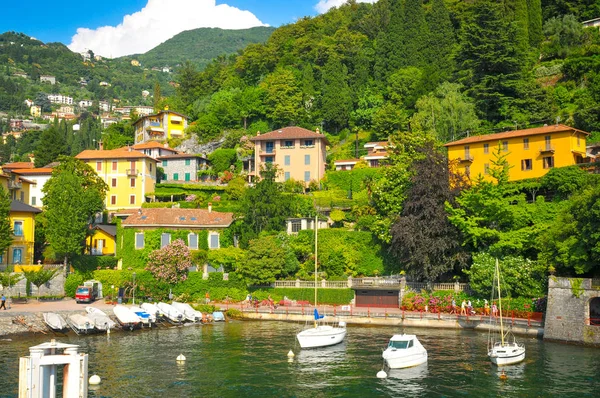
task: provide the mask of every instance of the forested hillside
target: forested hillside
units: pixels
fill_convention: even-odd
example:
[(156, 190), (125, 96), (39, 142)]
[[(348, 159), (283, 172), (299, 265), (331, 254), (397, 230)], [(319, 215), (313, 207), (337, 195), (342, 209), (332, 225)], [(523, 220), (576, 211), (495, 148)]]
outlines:
[(207, 64), (220, 55), (227, 54), (232, 54), (252, 43), (264, 43), (275, 29), (271, 27), (255, 27), (250, 29), (230, 30), (225, 30), (217, 28), (201, 28), (182, 32), (178, 34), (144, 54), (132, 56), (142, 62), (143, 66), (152, 67), (175, 66), (189, 60), (196, 65), (199, 69), (203, 69)]
[(343, 139), (349, 131), (360, 130), (370, 132), (370, 139), (386, 139), (390, 133), (399, 130), (420, 130), (434, 133), (443, 142), (471, 134), (480, 134), (510, 128), (560, 121), (590, 131), (600, 131), (600, 76), (597, 72), (600, 58), (600, 35), (597, 28), (584, 29), (581, 21), (597, 13), (598, 4), (589, 0), (574, 2), (544, 1), (544, 9), (540, 0), (477, 0), (473, 2), (434, 0), (381, 0), (374, 4), (351, 3), (314, 18), (305, 18), (276, 30), (265, 44), (251, 44), (238, 56), (217, 59), (201, 73), (188, 64), (180, 71), (177, 97), (170, 99), (171, 106), (198, 119), (191, 129), (206, 141), (224, 131), (249, 127), (251, 132), (294, 124), (310, 128), (321, 127), (328, 133)]

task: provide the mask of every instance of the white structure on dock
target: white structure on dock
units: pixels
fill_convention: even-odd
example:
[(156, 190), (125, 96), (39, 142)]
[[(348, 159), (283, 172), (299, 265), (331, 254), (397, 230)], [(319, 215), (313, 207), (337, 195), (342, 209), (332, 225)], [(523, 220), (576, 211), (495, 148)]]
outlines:
[(57, 384), (58, 367), (63, 365), (63, 398), (86, 398), (88, 394), (88, 354), (78, 353), (78, 345), (59, 343), (52, 339), (49, 343), (45, 343), (30, 348), (30, 356), (20, 358), (19, 377), (19, 398), (56, 398), (57, 394), (56, 390)]

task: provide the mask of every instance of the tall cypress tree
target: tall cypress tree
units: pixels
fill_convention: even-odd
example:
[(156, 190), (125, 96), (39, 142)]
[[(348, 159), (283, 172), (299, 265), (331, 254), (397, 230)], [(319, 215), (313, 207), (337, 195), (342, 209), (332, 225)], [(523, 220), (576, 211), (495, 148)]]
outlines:
[(410, 66), (423, 67), (427, 65), (427, 59), (425, 55), (428, 44), (429, 30), (426, 22), (424, 10), (422, 4), (422, 0), (406, 0), (404, 6), (404, 22), (402, 27), (404, 30), (404, 39), (402, 59), (402, 67)]
[(335, 129), (336, 131), (347, 126), (352, 106), (352, 98), (348, 83), (348, 74), (347, 67), (334, 57), (330, 57), (322, 71), (322, 88), (321, 111), (328, 129)]
[(388, 17), (387, 28), (380, 31), (375, 41), (375, 53), (376, 53), (374, 70), (375, 80), (379, 82), (385, 82), (391, 73), (401, 67), (404, 42), (404, 32), (403, 23), (404, 19), (403, 8), (403, 0), (381, 0), (373, 7), (380, 7), (382, 13)]
[(528, 13), (529, 23), (528, 27), (529, 37), (529, 43), (532, 48), (539, 48), (541, 43), (543, 39), (542, 24), (542, 11), (541, 0), (527, 0)]
[(431, 4), (431, 8), (426, 17), (429, 31), (429, 39), (427, 55), (427, 62), (438, 75), (438, 80), (442, 80), (452, 72), (453, 68), (453, 63), (451, 56), (456, 44), (455, 34), (448, 10), (443, 0), (433, 0)]
[(4, 254), (11, 245), (13, 240), (12, 235), (13, 232), (11, 226), (10, 217), (9, 219), (10, 211), (11, 201), (7, 192), (1, 184), (0, 186), (0, 254)]
[(528, 30), (529, 24), (529, 17), (527, 0), (504, 0), (504, 9), (507, 21), (513, 23), (516, 31), (515, 40), (521, 51), (524, 53), (529, 49), (529, 34)]
[(36, 167), (42, 167), (55, 161), (61, 155), (69, 155), (69, 149), (63, 134), (59, 132), (58, 128), (54, 126), (51, 126), (43, 132), (41, 139), (35, 152), (35, 160), (34, 162)]

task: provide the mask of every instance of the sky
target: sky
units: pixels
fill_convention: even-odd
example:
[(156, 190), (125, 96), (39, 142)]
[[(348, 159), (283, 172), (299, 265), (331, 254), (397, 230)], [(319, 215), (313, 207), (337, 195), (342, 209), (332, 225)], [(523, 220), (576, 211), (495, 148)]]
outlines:
[[(79, 52), (91, 49), (94, 53), (108, 57), (116, 57), (148, 51), (181, 31), (204, 27), (216, 27), (226, 29), (242, 29), (258, 26), (279, 26), (294, 22), (298, 19), (307, 16), (315, 16), (326, 11), (332, 7), (342, 5), (347, 0), (114, 0), (110, 1), (86, 0), (76, 2), (64, 0), (31, 0), (27, 1), (8, 1), (2, 7), (4, 18), (0, 18), (0, 33), (10, 31), (22, 32), (44, 42), (62, 42), (72, 50)], [(377, 0), (357, 0), (372, 3)]]

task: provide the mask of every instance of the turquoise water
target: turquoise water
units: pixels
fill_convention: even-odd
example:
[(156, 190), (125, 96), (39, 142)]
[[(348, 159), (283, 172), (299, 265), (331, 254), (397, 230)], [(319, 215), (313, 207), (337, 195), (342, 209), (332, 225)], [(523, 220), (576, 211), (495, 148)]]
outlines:
[[(600, 349), (544, 342), (534, 338), (521, 338), (528, 349), (525, 363), (504, 368), (509, 379), (500, 381), (498, 369), (490, 364), (486, 355), (487, 334), (470, 331), (385, 327), (349, 327), (346, 341), (338, 346), (314, 350), (300, 350), (295, 341), (295, 334), (303, 328), (300, 324), (277, 322), (248, 322), (235, 321), (224, 324), (151, 330), (107, 335), (56, 337), (58, 341), (80, 345), (80, 350), (89, 353), (89, 373), (99, 375), (102, 379), (100, 386), (90, 386), (89, 397), (500, 397), (600, 397)], [(417, 334), (429, 353), (429, 364), (417, 368), (389, 371), (388, 379), (377, 379), (376, 374), (382, 367), (381, 353), (391, 335), (402, 331)], [(16, 397), (18, 384), (18, 358), (28, 354), (28, 347), (50, 340), (48, 335), (43, 337), (0, 342), (0, 397)], [(175, 360), (179, 354), (185, 354), (187, 361), (180, 365)], [(286, 355), (291, 348), (297, 356), (290, 363)]]

